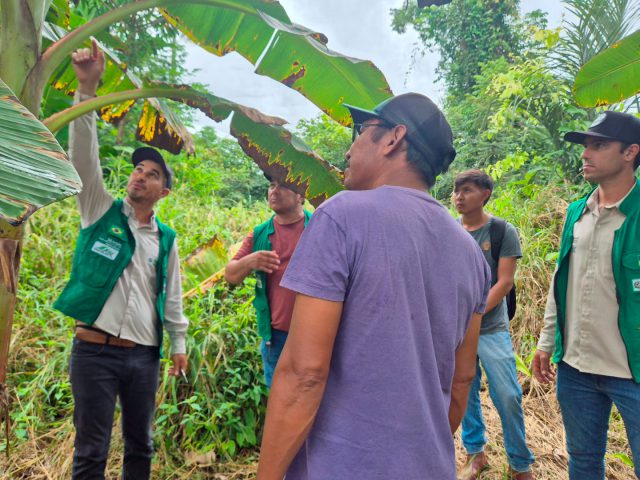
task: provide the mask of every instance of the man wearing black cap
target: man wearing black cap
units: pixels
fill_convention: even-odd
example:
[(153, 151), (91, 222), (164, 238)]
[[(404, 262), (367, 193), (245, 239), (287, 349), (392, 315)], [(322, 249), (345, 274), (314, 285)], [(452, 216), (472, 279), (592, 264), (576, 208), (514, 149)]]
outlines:
[(354, 124), (354, 141), (346, 155), (345, 185), (349, 190), (333, 197), (317, 208), (293, 255), (281, 284), (297, 293), (289, 335), (275, 372), (269, 401), (257, 478), (269, 480), (336, 479), (456, 479), (452, 432), (459, 426), (466, 404), (469, 387), (475, 375), (475, 359), (480, 320), (492, 276), (476, 242), (454, 221), (445, 209), (426, 192), (438, 174), (446, 170), (455, 156), (451, 130), (441, 111), (427, 98), (418, 94), (405, 94), (386, 101), (371, 111), (349, 106)]
[(550, 366), (551, 358), (557, 365), (557, 395), (565, 426), (569, 459), (569, 475), (572, 480), (605, 479), (604, 459), (611, 408), (615, 404), (624, 421), (635, 466), (635, 474), (640, 478), (640, 351), (640, 198), (640, 185), (634, 173), (640, 162), (640, 119), (629, 114), (607, 111), (598, 117), (586, 132), (568, 132), (564, 140), (584, 145), (583, 172), (586, 180), (598, 185), (589, 195), (569, 206), (563, 231), (557, 265), (548, 298), (544, 325), (533, 362), (533, 372), (539, 382), (548, 383), (555, 375)]
[[(169, 195), (172, 185), (172, 172), (159, 152), (149, 147), (138, 148), (132, 155), (133, 171), (128, 181), (126, 198), (116, 200), (105, 189), (99, 162), (95, 115), (91, 113), (74, 121), (70, 128), (70, 157), (83, 182), (83, 189), (78, 198), (82, 227), (77, 243), (70, 280), (53, 306), (77, 321), (70, 363), (70, 375), (74, 404), (75, 446), (73, 460), (73, 479), (104, 478), (117, 396), (120, 400), (124, 444), (123, 479), (149, 479), (153, 448), (151, 432), (159, 374), (163, 326), (170, 336), (172, 365), (168, 374), (178, 376), (186, 372), (185, 337), (187, 321), (182, 314), (179, 260), (174, 231), (156, 219), (153, 209), (157, 201)], [(94, 41), (92, 50), (80, 49), (71, 58), (78, 81), (78, 100), (94, 96), (104, 69), (104, 56)]]

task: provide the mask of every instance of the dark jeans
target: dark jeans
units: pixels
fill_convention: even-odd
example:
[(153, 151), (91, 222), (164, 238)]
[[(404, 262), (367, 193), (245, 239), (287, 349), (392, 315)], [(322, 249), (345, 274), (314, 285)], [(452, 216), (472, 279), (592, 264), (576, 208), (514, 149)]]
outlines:
[(612, 406), (615, 404), (623, 420), (635, 467), (635, 476), (640, 479), (640, 417), (638, 413), (640, 409), (640, 385), (629, 379), (583, 373), (563, 362), (559, 362), (557, 370), (557, 397), (561, 410), (566, 434), (567, 448), (569, 455), (569, 479), (574, 480), (605, 480), (605, 456), (607, 445), (607, 434)]
[(151, 431), (159, 373), (159, 349), (155, 347), (139, 346), (127, 348), (89, 343), (74, 338), (70, 367), (70, 376), (75, 405), (74, 412), (74, 423), (76, 434), (73, 461), (73, 479), (84, 480), (103, 479), (107, 460), (117, 395), (120, 400), (124, 443), (123, 480), (143, 480), (149, 478), (153, 448)]

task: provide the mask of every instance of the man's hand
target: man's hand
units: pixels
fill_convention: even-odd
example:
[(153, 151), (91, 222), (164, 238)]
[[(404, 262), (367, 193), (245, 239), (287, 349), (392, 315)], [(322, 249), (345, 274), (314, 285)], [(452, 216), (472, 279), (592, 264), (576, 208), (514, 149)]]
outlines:
[(95, 96), (97, 88), (105, 68), (105, 60), (104, 53), (99, 49), (96, 41), (92, 39), (92, 49), (84, 48), (72, 53), (72, 62), (75, 73), (78, 79), (78, 91), (83, 94), (88, 95)]
[(181, 375), (181, 371), (186, 373), (188, 366), (188, 359), (186, 354), (172, 354), (171, 357), (172, 365), (169, 371), (169, 375), (177, 377)]
[(275, 251), (261, 250), (262, 251), (257, 251), (247, 256), (247, 257), (251, 258), (251, 270), (257, 270), (271, 274), (279, 268), (280, 264), (279, 256)]
[(545, 384), (551, 382), (555, 376), (555, 372), (552, 370), (550, 362), (551, 354), (542, 350), (538, 349), (535, 354), (532, 362), (532, 366), (533, 374), (538, 381), (539, 382)]

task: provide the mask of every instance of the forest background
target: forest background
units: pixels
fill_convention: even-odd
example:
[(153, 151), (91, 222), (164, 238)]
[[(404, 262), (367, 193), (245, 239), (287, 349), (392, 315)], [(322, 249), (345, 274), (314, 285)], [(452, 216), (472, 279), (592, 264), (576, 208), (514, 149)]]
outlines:
[[(588, 60), (635, 29), (640, 18), (637, 1), (629, 0), (568, 0), (563, 2), (569, 14), (558, 29), (549, 29), (543, 12), (535, 11), (522, 16), (518, 0), (454, 0), (447, 7), (419, 9), (412, 1), (390, 13), (389, 26), (400, 33), (414, 28), (421, 37), (414, 54), (435, 49), (440, 53), (437, 75), (445, 93), (441, 103), (455, 133), (458, 155), (449, 173), (442, 175), (431, 193), (448, 207), (454, 173), (473, 167), (486, 169), (498, 183), (488, 211), (512, 222), (519, 230), (524, 255), (518, 269), (519, 310), (511, 325), (524, 401), (528, 441), (536, 456), (535, 474), (542, 479), (567, 479), (563, 430), (553, 387), (542, 386), (532, 380), (529, 364), (534, 353), (566, 205), (592, 188), (580, 178), (580, 150), (562, 141), (563, 132), (585, 128), (600, 110), (578, 107), (571, 91), (578, 70)], [(214, 275), (228, 261), (230, 249), (257, 223), (270, 216), (265, 200), (267, 183), (260, 170), (231, 139), (220, 137), (212, 127), (204, 127), (195, 133), (196, 154), (170, 157), (177, 183), (170, 196), (159, 205), (158, 216), (177, 229), (184, 266), (185, 313), (191, 321), (187, 345), (191, 365), (188, 382), (163, 375), (158, 395), (155, 442), (154, 478), (244, 479), (253, 476), (266, 403), (252, 304), (253, 280), (234, 290)], [(72, 401), (67, 371), (72, 335), (71, 321), (50, 308), (68, 278), (79, 219), (74, 198), (50, 206), (33, 216), (26, 235), (7, 384), (12, 394), (10, 457), (0, 456), (0, 476), (13, 479), (69, 478), (73, 442)], [(156, 13), (147, 11), (112, 27), (110, 32), (131, 47), (123, 60), (140, 76), (148, 75), (172, 83), (182, 83), (194, 73), (184, 69), (186, 49), (174, 30), (154, 31)], [(134, 148), (135, 116), (128, 116), (116, 126), (99, 122), (100, 153), (107, 185), (114, 194), (121, 195), (130, 169), (127, 159)], [(324, 115), (298, 122), (295, 130), (320, 156), (342, 169), (345, 156), (351, 133)], [(623, 423), (614, 409), (609, 438), (607, 479), (629, 479), (633, 476)], [(499, 420), (485, 390), (482, 397), (490, 441), (487, 450), (493, 467), (483, 475), (485, 479), (507, 478)], [(117, 479), (121, 461), (120, 431), (116, 417), (109, 476)], [(121, 1), (88, 1), (79, 3), (83, 16), (96, 16)], [(190, 109), (173, 104), (183, 123), (195, 124)], [(637, 112), (637, 98), (613, 107)], [(66, 147), (66, 132), (62, 129), (57, 138)], [(60, 95), (60, 108), (71, 100)], [(7, 452), (7, 442), (2, 442), (0, 452)]]

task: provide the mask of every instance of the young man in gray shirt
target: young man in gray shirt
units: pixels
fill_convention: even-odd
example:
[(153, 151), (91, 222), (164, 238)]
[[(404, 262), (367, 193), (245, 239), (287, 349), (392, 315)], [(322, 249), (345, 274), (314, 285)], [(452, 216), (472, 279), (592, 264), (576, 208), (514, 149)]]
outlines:
[[(461, 173), (455, 177), (453, 197), (456, 210), (461, 214), (460, 223), (480, 246), (492, 273), (492, 287), (489, 293), (485, 313), (482, 319), (478, 349), (477, 372), (470, 393), (466, 412), (462, 422), (462, 440), (468, 456), (459, 478), (466, 480), (476, 479), (488, 465), (483, 449), (487, 441), (485, 425), (483, 419), (479, 394), (482, 371), (480, 365), (486, 374), (491, 398), (501, 418), (505, 446), (510, 468), (510, 478), (524, 480), (533, 478), (530, 468), (534, 458), (525, 441), (525, 428), (522, 407), (522, 390), (517, 380), (515, 360), (509, 330), (506, 296), (512, 290), (517, 261), (522, 255), (517, 233), (513, 226), (501, 219), (489, 215), (483, 210), (491, 195), (494, 183), (490, 176), (480, 170), (473, 169)], [(501, 239), (491, 238), (492, 234), (502, 239), (498, 259), (493, 258), (492, 244)]]

